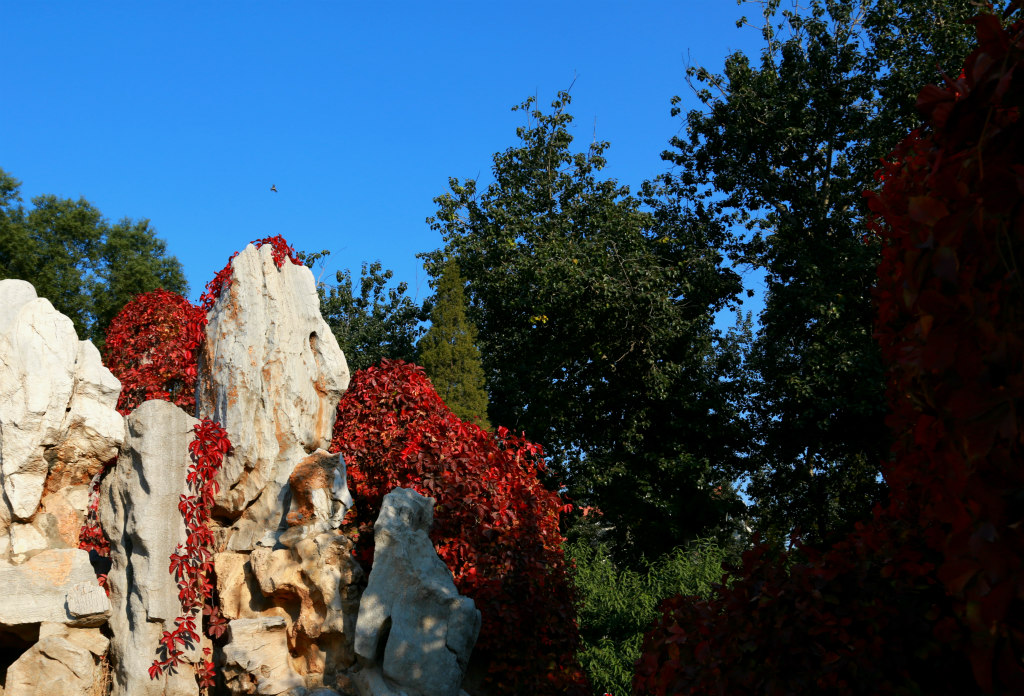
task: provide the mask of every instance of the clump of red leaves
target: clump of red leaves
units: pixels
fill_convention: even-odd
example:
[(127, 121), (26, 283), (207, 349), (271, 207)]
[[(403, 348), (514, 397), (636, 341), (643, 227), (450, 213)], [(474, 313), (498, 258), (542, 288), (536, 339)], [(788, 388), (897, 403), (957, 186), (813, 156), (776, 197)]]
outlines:
[(994, 15), (982, 15), (974, 19), (979, 45), (967, 60), (959, 80), (923, 89), (917, 105), (929, 119), (929, 128), (914, 133), (899, 146), (880, 176), (885, 185), (870, 205), (883, 218), (875, 227), (885, 244), (879, 275), (877, 335), (889, 370), (890, 427), (897, 437), (893, 451), (899, 463), (889, 478), (895, 510), (924, 529), (928, 546), (941, 555), (937, 575), (954, 604), (954, 617), (979, 686), (986, 691), (1024, 693), (1024, 431), (1020, 426), (1024, 394), (1024, 147), (1024, 20), (1005, 30)]
[(372, 558), (372, 528), (384, 495), (396, 486), (411, 488), (436, 500), (432, 539), (440, 556), (452, 572), (459, 591), (473, 599), (484, 617), (476, 650), (489, 660), (489, 686), (493, 693), (586, 694), (584, 678), (573, 656), (579, 637), (559, 526), (559, 515), (570, 510), (557, 495), (545, 489), (537, 478), (544, 465), (541, 447), (500, 428), (495, 436), (461, 420), (444, 405), (421, 368), (399, 361), (383, 360), (380, 366), (357, 372), (339, 406), (332, 450), (344, 454), (358, 507), (358, 520), (361, 530), (357, 555), (364, 563)]
[[(212, 606), (213, 585), (210, 578), (213, 567), (212, 549), (214, 541), (209, 525), (209, 513), (219, 486), (213, 479), (222, 464), (224, 456), (231, 450), (231, 444), (224, 429), (216, 422), (206, 419), (194, 427), (195, 437), (188, 447), (192, 462), (185, 478), (191, 495), (180, 496), (179, 509), (186, 527), (186, 541), (171, 555), (169, 571), (176, 579), (183, 614), (175, 619), (175, 630), (162, 633), (158, 654), (148, 672), (152, 680), (181, 664), (184, 656), (182, 648), (193, 648), (199, 641), (197, 621), (201, 623), (203, 615), (207, 616), (207, 634), (217, 638), (226, 630), (226, 623), (216, 607)], [(200, 688), (204, 690), (214, 685), (214, 666), (210, 660), (206, 659), (195, 667)]]
[(161, 289), (138, 295), (115, 316), (107, 330), (104, 363), (121, 382), (122, 387), (116, 409), (125, 416), (144, 401), (154, 399), (170, 401), (191, 413), (195, 410), (196, 362), (197, 349), (202, 340), (207, 314), (180, 295)]
[[(230, 287), (232, 271), (231, 262), (240, 252), (236, 252), (229, 258), (227, 263), (206, 286), (205, 290), (200, 299), (200, 303), (205, 313), (210, 310), (223, 291)], [(295, 251), (282, 236), (276, 235), (249, 242), (259, 248), (268, 243), (272, 246), (272, 258), (278, 268), (282, 268), (286, 259), (295, 265), (303, 265), (297, 256)]]
[(823, 552), (800, 546), (801, 561), (786, 570), (787, 559), (759, 545), (746, 553), (730, 587), (720, 587), (712, 602), (680, 597), (665, 602), (663, 615), (646, 638), (634, 685), (636, 694), (926, 693), (931, 694), (1024, 693), (1024, 448), (1019, 421), (1024, 393), (1024, 280), (1020, 272), (1024, 262), (1024, 135), (1019, 112), (1024, 103), (1024, 22), (1005, 31), (995, 17), (975, 18), (979, 43), (957, 81), (922, 91), (918, 104), (930, 120), (927, 129), (909, 135), (880, 174), (884, 189), (869, 202), (881, 219), (872, 224), (885, 249), (879, 270), (877, 334), (887, 364), (891, 413), (887, 422), (894, 435), (893, 461), (885, 469), (891, 502), (842, 542)]

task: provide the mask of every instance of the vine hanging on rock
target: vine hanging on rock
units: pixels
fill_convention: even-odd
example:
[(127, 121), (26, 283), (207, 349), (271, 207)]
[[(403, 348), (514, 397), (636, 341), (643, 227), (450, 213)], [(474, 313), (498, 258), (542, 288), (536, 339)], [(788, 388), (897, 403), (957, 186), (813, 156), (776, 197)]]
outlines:
[[(208, 603), (213, 594), (211, 575), (213, 568), (213, 535), (209, 525), (210, 513), (219, 487), (214, 478), (231, 446), (225, 430), (215, 421), (205, 419), (194, 428), (195, 437), (188, 447), (192, 463), (187, 471), (186, 481), (190, 494), (180, 496), (179, 508), (186, 528), (186, 541), (171, 555), (169, 571), (175, 578), (179, 591), (182, 613), (175, 621), (175, 630), (163, 632), (157, 656), (149, 670), (151, 679), (155, 679), (165, 672), (178, 666), (184, 659), (183, 648), (192, 648), (200, 643), (197, 621), (201, 624), (204, 614), (207, 618), (206, 630), (209, 637), (218, 638), (226, 629), (226, 622), (217, 608)], [(214, 685), (214, 667), (206, 647), (203, 661), (195, 667), (200, 687), (204, 690)]]

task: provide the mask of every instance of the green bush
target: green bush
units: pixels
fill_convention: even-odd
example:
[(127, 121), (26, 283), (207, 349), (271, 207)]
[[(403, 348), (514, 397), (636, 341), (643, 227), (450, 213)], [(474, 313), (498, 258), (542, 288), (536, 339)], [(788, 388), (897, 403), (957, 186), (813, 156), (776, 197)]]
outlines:
[(680, 594), (709, 598), (713, 584), (721, 581), (723, 573), (721, 566), (728, 553), (713, 540), (705, 538), (675, 549), (639, 570), (616, 567), (607, 546), (576, 541), (567, 545), (567, 552), (575, 562), (574, 579), (578, 594), (577, 610), (582, 639), (578, 658), (597, 695), (625, 696), (630, 693), (635, 661), (640, 657), (644, 633), (659, 615), (658, 606), (664, 599)]

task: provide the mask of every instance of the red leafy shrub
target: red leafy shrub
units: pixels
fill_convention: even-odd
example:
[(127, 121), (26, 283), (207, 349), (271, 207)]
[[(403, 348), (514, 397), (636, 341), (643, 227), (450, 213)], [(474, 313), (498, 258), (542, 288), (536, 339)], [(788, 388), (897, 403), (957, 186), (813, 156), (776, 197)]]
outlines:
[(943, 594), (929, 574), (932, 569), (926, 549), (909, 541), (896, 521), (886, 523), (880, 516), (823, 553), (801, 546), (794, 552), (797, 562), (761, 543), (744, 554), (742, 568), (732, 569), (734, 580), (727, 586), (720, 586), (711, 602), (681, 595), (665, 601), (662, 616), (646, 635), (634, 682), (635, 694), (779, 695), (824, 693), (835, 694), (974, 694), (968, 664), (932, 633), (934, 617), (948, 610)]
[(112, 320), (107, 330), (104, 361), (108, 369), (121, 381), (122, 387), (116, 409), (124, 416), (144, 401), (154, 399), (171, 401), (190, 413), (195, 410), (196, 352), (202, 338), (206, 320), (205, 311), (175, 293), (160, 289), (134, 297)]
[(919, 524), (930, 548), (940, 554), (937, 576), (954, 603), (954, 615), (979, 685), (986, 690), (1024, 693), (1024, 436), (1020, 424), (1024, 393), (1024, 122), (1024, 21), (1004, 30), (997, 18), (983, 15), (974, 19), (979, 45), (967, 60), (959, 79), (922, 90), (917, 105), (929, 119), (929, 127), (904, 140), (880, 174), (884, 188), (870, 203), (882, 219), (874, 228), (885, 243), (879, 271), (877, 335), (889, 370), (890, 427), (897, 438), (893, 450), (899, 464), (890, 474), (894, 512)]
[(885, 252), (879, 268), (877, 334), (887, 366), (894, 456), (884, 470), (891, 500), (845, 540), (822, 552), (799, 546), (796, 564), (760, 545), (745, 554), (743, 565), (709, 603), (679, 596), (665, 603), (663, 616), (646, 637), (633, 688), (638, 694), (916, 694), (1024, 693), (1024, 437), (1018, 423), (1024, 389), (1023, 326), (1024, 134), (1019, 117), (1024, 101), (1024, 22), (1004, 31), (997, 18), (975, 18), (979, 44), (957, 81), (923, 90), (917, 103), (930, 120), (927, 128), (908, 136), (879, 175), (884, 187), (870, 202)]
[(495, 436), (460, 420), (445, 406), (420, 367), (385, 359), (380, 366), (357, 372), (340, 403), (332, 450), (343, 452), (357, 505), (357, 519), (361, 532), (357, 554), (364, 562), (372, 559), (372, 528), (384, 495), (396, 486), (408, 487), (436, 499), (434, 523), (431, 536), (440, 557), (452, 571), (458, 591), (474, 599), (484, 618), (476, 650), (490, 661), (487, 680), (494, 693), (585, 694), (585, 683), (574, 657), (578, 634), (558, 519), (569, 507), (539, 483), (538, 474), (544, 467), (541, 447), (500, 428)]

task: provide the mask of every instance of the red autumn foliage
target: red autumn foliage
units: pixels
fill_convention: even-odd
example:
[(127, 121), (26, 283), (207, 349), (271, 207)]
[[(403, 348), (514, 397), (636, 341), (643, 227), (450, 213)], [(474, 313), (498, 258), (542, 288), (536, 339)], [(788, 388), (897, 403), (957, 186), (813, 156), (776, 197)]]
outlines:
[(197, 349), (202, 339), (206, 318), (205, 311), (175, 293), (160, 289), (134, 297), (112, 320), (107, 330), (104, 364), (123, 384), (116, 409), (125, 416), (144, 401), (154, 399), (170, 401), (191, 413), (195, 410), (196, 362)]
[[(186, 541), (171, 554), (169, 571), (176, 579), (183, 614), (176, 618), (174, 631), (164, 631), (157, 649), (159, 657), (155, 659), (149, 670), (150, 679), (154, 679), (181, 664), (184, 657), (183, 649), (197, 646), (200, 638), (197, 623), (201, 625), (203, 616), (207, 616), (207, 634), (216, 638), (223, 634), (226, 623), (216, 607), (212, 607), (213, 589), (212, 581), (214, 540), (209, 521), (214, 497), (218, 491), (218, 484), (213, 480), (231, 446), (225, 430), (216, 422), (205, 419), (194, 428), (194, 440), (188, 445), (192, 462), (185, 478), (191, 495), (180, 495), (179, 508), (186, 528)], [(205, 659), (194, 667), (202, 692), (214, 685), (214, 667), (211, 661)]]
[(954, 604), (954, 615), (978, 684), (986, 691), (1024, 693), (1024, 431), (1020, 428), (1024, 393), (1024, 200), (1024, 20), (1006, 30), (993, 15), (975, 17), (978, 44), (957, 80), (923, 91), (917, 104), (930, 121), (929, 127), (905, 139), (880, 174), (884, 188), (870, 203), (882, 219), (874, 229), (885, 241), (879, 275), (877, 335), (888, 367), (890, 413), (888, 425), (897, 438), (893, 452), (899, 463), (890, 476), (893, 512), (921, 526), (927, 545), (941, 556), (936, 575)]
[(729, 587), (720, 587), (712, 602), (678, 596), (666, 602), (663, 615), (646, 638), (633, 687), (636, 694), (914, 694), (1024, 693), (1024, 440), (1019, 424), (1024, 388), (1024, 280), (1020, 271), (1024, 264), (1024, 129), (1019, 118), (1024, 99), (1024, 21), (1006, 31), (993, 16), (975, 18), (979, 43), (958, 80), (923, 89), (918, 104), (930, 121), (927, 127), (908, 136), (879, 174), (884, 188), (869, 204), (881, 218), (871, 225), (884, 244), (879, 268), (877, 334), (887, 366), (894, 456), (885, 470), (891, 501), (845, 540), (822, 552), (799, 546), (802, 557), (788, 569), (785, 555), (774, 557), (762, 544), (747, 552)]
[[(230, 286), (232, 270), (231, 262), (240, 252), (235, 252), (229, 258), (227, 263), (206, 286), (205, 290), (200, 299), (200, 303), (205, 313), (210, 310), (222, 292)], [(295, 251), (280, 234), (249, 242), (259, 248), (268, 243), (272, 246), (272, 257), (276, 265), (280, 270), (286, 259), (295, 265), (303, 265), (297, 256)]]
[(499, 427), (496, 436), (462, 421), (445, 406), (421, 368), (399, 361), (383, 360), (380, 366), (357, 372), (341, 402), (331, 450), (343, 453), (357, 505), (357, 519), (361, 532), (356, 556), (365, 562), (372, 558), (372, 528), (384, 495), (395, 487), (409, 487), (436, 500), (432, 539), (440, 556), (452, 572), (459, 592), (473, 598), (484, 619), (474, 654), (482, 654), (489, 662), (488, 686), (493, 693), (586, 694), (584, 679), (573, 655), (579, 638), (558, 518), (571, 507), (541, 485), (537, 475), (544, 468), (542, 448)]

